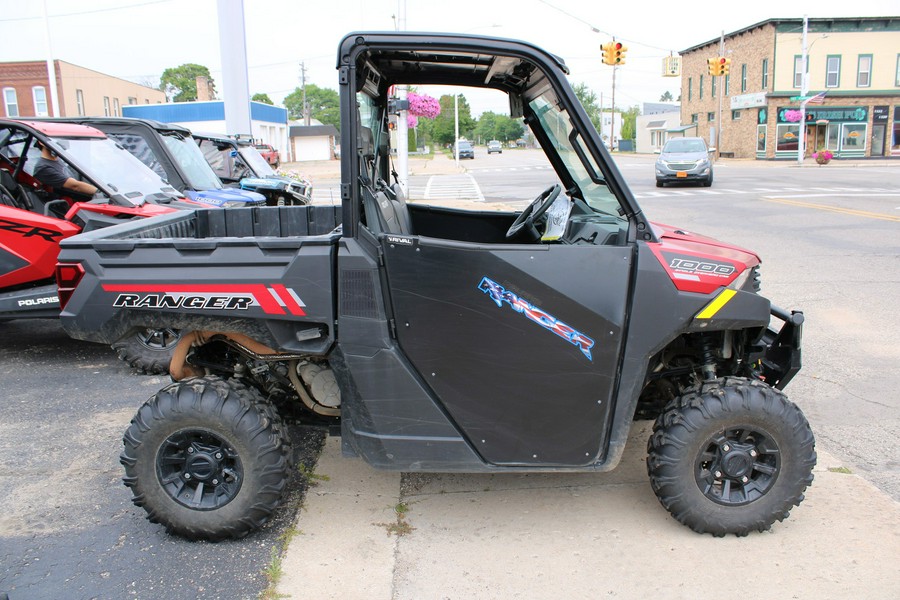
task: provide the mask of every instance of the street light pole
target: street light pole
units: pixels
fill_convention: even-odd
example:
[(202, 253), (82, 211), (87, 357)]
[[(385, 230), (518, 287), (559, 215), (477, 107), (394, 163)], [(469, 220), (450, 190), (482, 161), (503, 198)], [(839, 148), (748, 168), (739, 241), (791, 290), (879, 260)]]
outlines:
[(807, 37), (808, 27), (808, 18), (805, 14), (803, 18), (802, 41), (801, 68), (801, 92), (800, 115), (798, 152), (798, 165), (802, 166), (805, 153), (806, 108), (807, 101), (806, 97), (808, 92), (807, 63), (808, 57)]

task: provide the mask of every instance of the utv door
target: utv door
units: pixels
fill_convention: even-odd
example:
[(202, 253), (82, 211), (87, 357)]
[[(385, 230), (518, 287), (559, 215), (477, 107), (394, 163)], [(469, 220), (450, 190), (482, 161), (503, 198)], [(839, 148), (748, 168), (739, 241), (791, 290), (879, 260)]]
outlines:
[(386, 270), (399, 346), (471, 445), (487, 462), (499, 465), (585, 465), (595, 462), (604, 450), (623, 335), (632, 251), (631, 246), (555, 245), (486, 245), (423, 237), (387, 237), (383, 243)]

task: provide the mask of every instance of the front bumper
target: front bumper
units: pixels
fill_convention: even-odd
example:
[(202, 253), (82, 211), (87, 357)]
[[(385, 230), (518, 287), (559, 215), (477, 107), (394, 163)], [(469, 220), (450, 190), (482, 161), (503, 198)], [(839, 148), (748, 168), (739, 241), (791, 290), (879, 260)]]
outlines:
[(708, 163), (681, 170), (676, 168), (672, 168), (660, 163), (656, 163), (655, 169), (657, 181), (667, 182), (674, 181), (687, 181), (706, 180), (710, 178), (712, 171), (712, 166)]
[(771, 315), (783, 322), (781, 328), (776, 330), (771, 324), (765, 331), (760, 341), (763, 355), (760, 359), (761, 372), (767, 384), (782, 390), (791, 380), (801, 368), (801, 351), (802, 325), (805, 319), (802, 311), (793, 311), (789, 312), (773, 305), (771, 309)]

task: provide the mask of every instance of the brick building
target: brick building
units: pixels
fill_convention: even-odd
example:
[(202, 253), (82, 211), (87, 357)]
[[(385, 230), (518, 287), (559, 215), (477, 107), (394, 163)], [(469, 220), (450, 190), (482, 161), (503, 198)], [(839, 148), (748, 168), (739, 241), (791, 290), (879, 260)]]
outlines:
[[(713, 77), (708, 74), (707, 59), (720, 56), (720, 39), (714, 39), (682, 51), (682, 90), (681, 121), (683, 125), (696, 125), (698, 133), (727, 156), (764, 159), (796, 159), (800, 132), (799, 113), (802, 82), (802, 39), (803, 19), (770, 19), (723, 36), (725, 56), (731, 59), (730, 75)], [(821, 147), (831, 150), (837, 158), (900, 157), (900, 17), (862, 17), (858, 18), (809, 19), (807, 37), (807, 97), (826, 91), (823, 104), (807, 104), (805, 127), (807, 157)], [(722, 122), (718, 123), (720, 100)]]
[[(57, 59), (54, 63), (61, 116), (122, 116), (121, 107), (127, 105), (164, 103), (167, 99), (162, 91), (107, 75)], [(3, 107), (0, 117), (53, 116), (53, 110), (46, 61), (0, 62), (0, 89)]]

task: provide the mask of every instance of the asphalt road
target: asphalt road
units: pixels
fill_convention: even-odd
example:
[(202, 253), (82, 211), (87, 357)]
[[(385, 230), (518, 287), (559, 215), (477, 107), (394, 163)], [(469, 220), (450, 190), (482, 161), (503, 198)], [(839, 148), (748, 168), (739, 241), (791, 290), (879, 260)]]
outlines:
[[(5, 591), (11, 600), (73, 600), (99, 598), (233, 599), (256, 598), (269, 585), (264, 573), (272, 559), (272, 549), (281, 546), (279, 538), (293, 523), (305, 483), (295, 472), (287, 501), (263, 530), (243, 540), (217, 543), (192, 543), (166, 534), (161, 526), (147, 522), (141, 509), (130, 504), (130, 491), (121, 483), (122, 469), (118, 462), (122, 435), (139, 404), (168, 382), (168, 378), (134, 375), (108, 347), (70, 340), (55, 320), (25, 320), (0, 323), (0, 386), (4, 391), (0, 404), (0, 597)], [(312, 465), (323, 438), (317, 432), (291, 427), (297, 460)]]
[[(70, 340), (55, 321), (16, 321), (0, 324), (0, 409), (0, 591), (12, 598), (256, 598), (267, 584), (264, 572), (282, 535), (293, 522), (304, 487), (298, 476), (292, 481), (288, 500), (265, 529), (240, 541), (215, 544), (186, 542), (168, 535), (131, 504), (129, 491), (120, 483), (121, 435), (139, 405), (168, 381), (164, 378), (133, 375), (106, 347)], [(804, 335), (805, 367), (786, 391), (809, 417), (820, 445), (900, 501), (900, 394), (898, 316), (894, 304), (900, 282), (900, 164), (873, 163), (858, 167), (793, 168), (783, 164), (722, 162), (712, 188), (654, 187), (651, 157), (616, 157), (644, 211), (655, 221), (671, 223), (753, 249), (763, 258), (763, 293), (783, 307), (803, 309), (808, 317)], [(522, 206), (557, 179), (537, 152), (511, 151), (464, 162), (467, 172), (452, 184), (483, 197), (477, 202)], [(299, 461), (312, 462), (322, 438), (293, 426)], [(442, 183), (425, 176), (413, 178), (411, 188), (438, 193)]]

